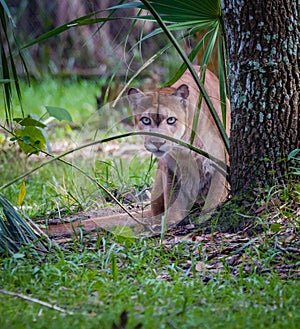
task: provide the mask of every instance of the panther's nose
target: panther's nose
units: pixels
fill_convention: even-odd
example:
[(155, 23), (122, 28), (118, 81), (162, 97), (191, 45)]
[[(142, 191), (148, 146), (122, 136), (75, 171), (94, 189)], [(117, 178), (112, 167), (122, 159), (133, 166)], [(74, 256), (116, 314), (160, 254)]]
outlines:
[(166, 140), (164, 139), (161, 139), (157, 140), (151, 140), (151, 142), (157, 149), (158, 151), (166, 142)]
[(147, 150), (153, 153), (157, 156), (162, 156), (167, 150), (165, 146), (167, 145), (166, 142), (166, 140), (159, 138), (155, 139), (148, 140), (148, 142), (144, 144)]

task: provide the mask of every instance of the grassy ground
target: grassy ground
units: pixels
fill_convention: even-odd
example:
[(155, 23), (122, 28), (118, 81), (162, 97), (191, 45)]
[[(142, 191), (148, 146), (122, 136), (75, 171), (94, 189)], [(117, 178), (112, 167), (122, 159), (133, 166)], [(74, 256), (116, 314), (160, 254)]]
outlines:
[[(78, 82), (55, 80), (49, 78), (44, 81), (33, 81), (30, 88), (23, 82), (21, 86), (23, 91), (23, 108), (26, 116), (30, 114), (39, 118), (43, 117), (46, 112), (45, 106), (54, 106), (66, 108), (71, 114), (74, 122), (84, 122), (90, 115), (96, 111), (96, 96), (99, 91), (96, 82), (86, 80)], [(58, 201), (61, 193), (58, 192), (57, 186), (63, 186), (63, 182), (69, 175), (71, 169), (56, 163), (54, 163), (26, 178), (25, 182), (27, 190), (27, 194), (23, 205), (28, 208), (30, 215), (37, 215), (55, 207), (55, 203), (62, 207), (62, 202)], [(39, 162), (33, 157), (27, 157), (19, 152), (18, 146), (9, 141), (11, 136), (5, 134), (4, 131), (0, 131), (0, 145), (4, 152), (1, 152), (0, 164), (2, 171), (0, 182), (1, 186), (12, 179), (37, 166)], [(59, 141), (63, 146), (67, 138), (68, 139), (74, 134), (71, 127), (66, 123), (61, 124), (54, 122), (56, 125), (54, 128), (50, 126), (47, 130), (51, 144)], [(18, 198), (19, 188), (21, 181), (20, 181), (1, 192), (16, 205)], [(20, 106), (16, 98), (13, 100), (14, 117), (21, 117), (21, 112)], [(1, 103), (1, 120), (3, 123), (4, 117), (4, 107)], [(61, 150), (64, 151), (64, 145)], [(33, 212), (29, 211), (34, 208)]]
[[(43, 259), (28, 258), (22, 252), (9, 259), (1, 259), (1, 286), (0, 297), (0, 306), (1, 310), (0, 321), (2, 328), (88, 328), (133, 328), (141, 322), (143, 328), (299, 328), (300, 316), (298, 310), (300, 291), (299, 280), (283, 280), (273, 272), (268, 275), (255, 274), (255, 270), (250, 274), (244, 275), (242, 267), (238, 276), (231, 275), (230, 269), (214, 273), (207, 283), (202, 272), (195, 266), (202, 255), (196, 255), (197, 243), (181, 243), (170, 246), (157, 245), (157, 241), (138, 241), (133, 244), (116, 242), (110, 236), (98, 238), (96, 242), (84, 247), (81, 243), (73, 243), (70, 252), (62, 252), (53, 251), (51, 255)], [(112, 322), (119, 324), (121, 315), (125, 310), (128, 314), (128, 322), (126, 326), (113, 327)], [(4, 293), (8, 291), (17, 295), (11, 296)], [(193, 254), (195, 260), (189, 262)], [(50, 305), (40, 305), (45, 302)]]
[[(29, 87), (25, 81), (21, 81), (21, 85), (23, 104), (23, 108), (25, 115), (34, 114), (40, 117), (45, 113), (45, 106), (52, 106), (61, 107), (67, 109), (71, 114), (75, 123), (84, 122), (94, 113), (97, 107), (96, 102), (96, 97), (101, 95), (101, 88), (104, 82), (103, 80), (85, 80), (73, 78), (74, 79), (52, 79), (50, 76), (41, 80), (31, 80)], [(13, 99), (13, 105), (14, 117), (20, 117), (21, 113), (20, 105), (16, 96)], [(2, 121), (4, 117), (3, 106), (2, 100), (0, 100), (1, 113), (0, 117)]]
[[(269, 231), (267, 227), (262, 235), (249, 237), (245, 232), (233, 238), (226, 235), (208, 235), (186, 232), (184, 237), (172, 232), (161, 244), (158, 236), (150, 239), (125, 240), (106, 232), (85, 236), (79, 233), (73, 240), (66, 240), (57, 248), (53, 247), (48, 255), (40, 256), (29, 250), (23, 250), (11, 257), (0, 259), (0, 328), (9, 328), (197, 328), (300, 328), (300, 316), (298, 308), (300, 301), (299, 268), (299, 232), (295, 227), (296, 213), (286, 207), (271, 215), (283, 218), (282, 222)], [(80, 208), (92, 206), (99, 196), (105, 201), (105, 197), (70, 167), (55, 163), (38, 171), (26, 178), (26, 194), (22, 209), (32, 217), (46, 218), (55, 213), (71, 213)], [(24, 108), (41, 116), (45, 105), (57, 106), (69, 109), (77, 126), (83, 124), (95, 111), (99, 85), (93, 81), (58, 81), (48, 80), (41, 83), (33, 83), (32, 89), (24, 89)], [(117, 160), (110, 148), (118, 148), (113, 144), (108, 148), (99, 150), (100, 158), (93, 158), (93, 174), (103, 184), (121, 195), (130, 190), (139, 191), (152, 184), (153, 170), (148, 158), (142, 161), (140, 156)], [(0, 153), (1, 185), (40, 163), (38, 159), (24, 157), (2, 136), (1, 146), (4, 151)], [(49, 130), (50, 143), (59, 143), (62, 152), (73, 141), (77, 133), (77, 128), (71, 125), (55, 123)], [(16, 205), (20, 186), (20, 182), (0, 191)], [(85, 168), (92, 160), (84, 153), (75, 163)], [(287, 205), (289, 196), (283, 193)]]

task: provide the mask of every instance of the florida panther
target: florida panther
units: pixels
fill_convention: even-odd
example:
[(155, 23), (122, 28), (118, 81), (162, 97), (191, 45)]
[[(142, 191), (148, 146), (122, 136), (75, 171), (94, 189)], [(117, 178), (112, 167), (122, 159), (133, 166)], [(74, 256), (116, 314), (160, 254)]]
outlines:
[[(226, 180), (216, 169), (211, 160), (171, 141), (162, 137), (148, 135), (144, 136), (144, 147), (158, 158), (158, 168), (151, 196), (151, 210), (153, 218), (160, 218), (163, 214), (170, 224), (178, 222), (186, 216), (195, 203), (202, 204), (207, 209), (214, 207), (223, 200), (226, 194), (225, 190)], [(186, 71), (180, 79), (171, 87), (163, 88), (151, 93), (144, 93), (138, 89), (130, 88), (128, 92), (129, 102), (134, 112), (135, 125), (139, 131), (161, 134), (190, 143), (194, 132), (193, 146), (203, 150), (222, 161), (227, 157), (223, 143), (204, 99), (202, 100), (197, 125), (193, 126), (200, 94), (197, 86), (189, 71)], [(220, 118), (222, 117), (218, 78), (211, 72), (206, 69), (205, 78), (205, 88)], [(227, 109), (226, 129), (229, 136), (230, 119), (229, 112)], [(200, 73), (200, 67), (194, 68)]]

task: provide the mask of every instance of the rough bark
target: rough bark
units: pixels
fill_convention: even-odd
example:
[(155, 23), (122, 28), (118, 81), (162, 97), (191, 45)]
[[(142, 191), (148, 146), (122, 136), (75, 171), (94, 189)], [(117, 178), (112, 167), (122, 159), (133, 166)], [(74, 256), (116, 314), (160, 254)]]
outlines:
[(230, 180), (233, 195), (249, 193), (256, 187), (270, 186), (277, 182), (285, 182), (288, 165), (284, 160), (291, 151), (300, 147), (299, 80), (299, 45), (300, 35), (298, 11), (299, 7), (299, 0), (270, 0), (266, 1), (248, 0), (223, 0), (222, 7), (226, 37), (228, 46), (230, 88), (231, 92), (231, 108), (232, 112), (230, 161), (231, 165)]

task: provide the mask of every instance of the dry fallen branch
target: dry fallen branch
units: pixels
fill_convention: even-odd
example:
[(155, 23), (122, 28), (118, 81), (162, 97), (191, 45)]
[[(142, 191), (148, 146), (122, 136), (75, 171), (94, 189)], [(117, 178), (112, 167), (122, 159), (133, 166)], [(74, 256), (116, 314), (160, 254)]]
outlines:
[(0, 293), (14, 297), (20, 298), (30, 302), (36, 303), (38, 304), (49, 308), (69, 315), (73, 315), (75, 314), (71, 311), (66, 310), (56, 305), (53, 305), (49, 303), (45, 302), (35, 298), (30, 297), (25, 295), (12, 292), (0, 289)]

